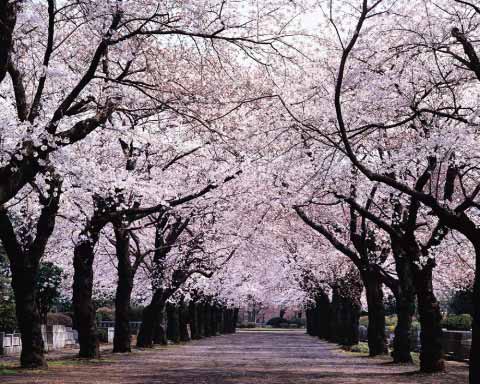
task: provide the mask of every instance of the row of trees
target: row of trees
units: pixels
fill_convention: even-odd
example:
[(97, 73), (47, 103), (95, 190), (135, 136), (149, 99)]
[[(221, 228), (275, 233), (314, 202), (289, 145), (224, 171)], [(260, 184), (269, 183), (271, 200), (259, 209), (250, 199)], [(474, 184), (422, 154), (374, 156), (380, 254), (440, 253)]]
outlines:
[[(238, 114), (255, 98), (262, 98), (266, 84), (254, 84), (254, 79), (265, 80), (263, 65), (278, 58), (287, 45), (282, 38), (288, 35), (288, 20), (282, 12), (290, 8), (290, 4), (257, 3), (253, 9), (221, 1), (173, 2), (142, 1), (125, 3), (120, 1), (92, 2), (34, 2), (1, 0), (0, 5), (0, 85), (2, 118), (0, 165), (0, 240), (9, 260), (19, 330), (22, 335), (22, 367), (45, 367), (36, 286), (40, 262), (45, 257), (68, 272), (71, 279), (75, 323), (78, 328), (81, 357), (96, 357), (99, 353), (93, 297), (97, 282), (115, 289), (115, 352), (129, 352), (131, 347), (128, 313), (133, 294), (150, 301), (144, 312), (137, 345), (147, 347), (154, 344), (164, 307), (177, 294), (197, 291), (212, 295), (205, 282), (234, 255), (241, 237), (232, 230), (235, 225), (239, 231), (256, 221), (256, 214), (241, 224), (242, 214), (225, 224), (228, 210), (236, 208), (233, 202), (245, 193), (245, 187), (228, 189), (224, 186), (241, 177), (242, 154), (232, 147), (232, 138), (242, 130), (236, 127)], [(272, 20), (283, 25), (284, 29), (272, 28)]]
[[(92, 296), (97, 289), (116, 291), (116, 351), (129, 351), (128, 308), (133, 296), (147, 302), (139, 341), (149, 346), (163, 309), (175, 294), (198, 291), (233, 303), (246, 298), (283, 305), (316, 299), (321, 291), (339, 303), (342, 280), (353, 273), (358, 279), (347, 284), (358, 304), (358, 280), (363, 283), (369, 315), (369, 345), (371, 355), (386, 354), (383, 299), (386, 287), (395, 295), (399, 322), (396, 331), (394, 361), (411, 361), (408, 336), (416, 301), (422, 330), (421, 370), (430, 372), (444, 369), (438, 299), (438, 283), (461, 285), (473, 281), (475, 302), (470, 382), (479, 382), (480, 279), (478, 275), (478, 152), (479, 8), (474, 2), (438, 0), (281, 1), (246, 4), (209, 0), (196, 2), (108, 1), (101, 4), (9, 1), (1, 1), (0, 80), (2, 123), (0, 162), (0, 238), (9, 257), (24, 346), (23, 366), (44, 366), (34, 284), (40, 260), (45, 256), (70, 273), (83, 357), (98, 355)], [(348, 304), (337, 306), (346, 316)]]

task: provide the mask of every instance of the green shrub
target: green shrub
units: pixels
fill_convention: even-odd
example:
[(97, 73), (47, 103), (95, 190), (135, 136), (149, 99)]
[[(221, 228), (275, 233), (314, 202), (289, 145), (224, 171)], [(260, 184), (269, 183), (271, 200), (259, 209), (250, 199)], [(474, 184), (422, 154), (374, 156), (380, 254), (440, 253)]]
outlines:
[(454, 292), (448, 303), (449, 311), (456, 315), (465, 314), (473, 314), (473, 302), (474, 304), (473, 295), (473, 286)]
[(355, 345), (343, 348), (344, 349), (350, 352), (355, 353), (369, 354), (369, 350), (368, 343), (364, 342), (361, 342)]
[(48, 313), (47, 316), (47, 324), (50, 325), (62, 325), (68, 327), (72, 327), (72, 318), (66, 314), (60, 313)]
[[(270, 319), (269, 319), (266, 324), (267, 325), (269, 325), (273, 327), (280, 327), (280, 324), (286, 322), (286, 320), (280, 317), (275, 317)], [(287, 324), (288, 326), (288, 323)]]
[(305, 319), (301, 318), (296, 318), (294, 319), (293, 319), (288, 322), (289, 324), (290, 325), (300, 327), (305, 326)]
[(239, 328), (255, 328), (256, 326), (256, 324), (252, 322), (247, 322), (249, 323), (243, 323), (239, 325)]
[(108, 330), (105, 328), (100, 328), (98, 329), (97, 330), (97, 335), (100, 342), (108, 343)]
[(15, 305), (10, 302), (5, 302), (0, 304), (0, 332), (13, 333), (17, 328), (17, 324), (15, 310)]
[(468, 314), (463, 314), (459, 315), (449, 315), (444, 319), (442, 321), (442, 326), (449, 330), (456, 330), (467, 331), (471, 330), (472, 324), (472, 316)]
[(106, 307), (102, 307), (96, 310), (96, 320), (99, 321), (114, 321), (115, 319), (115, 313), (113, 309)]

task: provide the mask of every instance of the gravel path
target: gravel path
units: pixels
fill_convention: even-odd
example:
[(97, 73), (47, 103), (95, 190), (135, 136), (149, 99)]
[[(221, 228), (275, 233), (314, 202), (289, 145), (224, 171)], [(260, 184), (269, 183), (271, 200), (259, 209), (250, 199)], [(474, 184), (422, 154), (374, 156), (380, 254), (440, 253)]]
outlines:
[(221, 384), (225, 383), (236, 384), (311, 384), (344, 384), (348, 383), (369, 384), (458, 384), (467, 383), (467, 365), (458, 363), (449, 363), (447, 374), (426, 375), (418, 374), (414, 366), (401, 366), (389, 364), (386, 359), (375, 359), (349, 354), (341, 351), (334, 345), (322, 342), (299, 331), (273, 332), (254, 332), (250, 331), (201, 340), (182, 345), (150, 350), (136, 351), (129, 355), (115, 356), (108, 354), (100, 361), (85, 363), (70, 360), (51, 362), (49, 371), (27, 372), (0, 376), (0, 383), (102, 383), (141, 384), (150, 383), (173, 384)]

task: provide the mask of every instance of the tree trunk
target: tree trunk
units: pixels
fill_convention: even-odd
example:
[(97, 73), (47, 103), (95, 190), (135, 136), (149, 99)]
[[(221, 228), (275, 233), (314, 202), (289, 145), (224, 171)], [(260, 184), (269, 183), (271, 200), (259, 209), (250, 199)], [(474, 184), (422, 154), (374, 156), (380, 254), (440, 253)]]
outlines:
[(330, 326), (330, 302), (327, 294), (322, 290), (319, 294), (317, 299), (318, 313), (317, 336), (322, 339), (328, 340), (329, 336)]
[(344, 297), (340, 300), (342, 301), (343, 328), (341, 344), (347, 346), (352, 346), (358, 344), (359, 340), (359, 325), (360, 311), (361, 307), (360, 302), (357, 298), (352, 298)]
[(75, 246), (74, 255), (73, 304), (75, 323), (77, 327), (80, 348), (79, 357), (88, 358), (98, 358), (100, 354), (96, 323), (95, 310), (92, 299), (93, 281), (93, 272), (94, 246), (96, 242), (90, 239), (81, 241)]
[(130, 304), (134, 278), (129, 256), (129, 232), (124, 228), (119, 228), (115, 227), (116, 243), (116, 254), (118, 262), (118, 280), (115, 301), (115, 329), (113, 345), (113, 353), (122, 353), (131, 352), (131, 343), (130, 314)]
[(313, 336), (313, 330), (312, 311), (312, 306), (311, 304), (307, 304), (305, 309), (306, 319), (306, 332), (308, 335)]
[(192, 300), (189, 304), (189, 318), (190, 328), (191, 338), (195, 340), (201, 338), (200, 331), (199, 332), (198, 313), (198, 309), (197, 304), (196, 302)]
[(213, 336), (212, 331), (212, 324), (211, 309), (211, 305), (208, 303), (204, 303), (203, 312), (204, 312), (205, 326), (205, 337), (209, 337)]
[(218, 329), (218, 333), (220, 334), (224, 333), (224, 309), (223, 305), (222, 305), (217, 308), (217, 315)]
[(399, 283), (397, 288), (394, 293), (396, 301), (397, 317), (397, 325), (395, 329), (394, 344), (392, 356), (395, 363), (412, 363), (413, 361), (411, 354), (411, 334), (412, 318), (415, 312), (415, 290), (413, 278), (413, 272), (410, 264), (405, 257), (396, 257), (396, 269)]
[(190, 341), (190, 337), (188, 329), (189, 318), (188, 307), (183, 300), (179, 305), (179, 319), (180, 337), (180, 341), (185, 342), (186, 342)]
[(177, 344), (180, 342), (180, 335), (179, 316), (179, 312), (177, 304), (167, 303), (166, 309), (167, 315), (167, 339)]
[(470, 353), (469, 384), (475, 384), (480, 383), (480, 242), (478, 239), (478, 232), (476, 237), (477, 241), (474, 244), (476, 256), (476, 267), (473, 292), (473, 298), (474, 308), (472, 328), (472, 341)]
[(168, 345), (165, 320), (166, 318), (165, 308), (165, 304), (162, 303), (157, 310), (157, 320), (154, 326), (153, 335), (153, 343), (157, 345)]
[(332, 294), (331, 313), (329, 325), (329, 337), (328, 341), (335, 342), (339, 342), (339, 332), (340, 326), (339, 305), (340, 305), (339, 301), (340, 297), (338, 293), (338, 289), (334, 286), (332, 289)]
[(420, 370), (427, 373), (445, 371), (445, 364), (442, 344), (441, 311), (433, 290), (432, 277), (432, 267), (426, 266), (420, 270), (416, 269), (415, 274), (415, 284), (417, 293), (418, 303), (419, 320), (421, 327), (421, 335)]
[[(16, 315), (19, 328), (21, 335), (22, 347), (20, 360), (22, 368), (46, 368), (47, 364), (44, 355), (44, 344), (41, 329), (41, 321), (35, 298), (35, 279), (38, 269), (38, 263), (33, 263), (37, 265), (24, 266), (12, 265), (12, 287), (14, 292), (16, 307)], [(26, 256), (17, 258), (27, 260)]]
[(314, 306), (312, 312), (312, 335), (318, 337), (320, 336), (320, 325), (321, 309), (321, 305), (320, 300), (321, 300), (317, 294), (315, 298)]
[(211, 308), (212, 327), (212, 336), (217, 336), (218, 332), (218, 324), (217, 305), (212, 303)]
[(230, 331), (231, 316), (230, 309), (226, 307), (223, 308), (224, 328), (223, 333), (226, 334), (232, 333)]
[(206, 337), (205, 336), (205, 303), (203, 302), (197, 302), (196, 306), (198, 323), (198, 333), (200, 338)]
[(365, 289), (368, 308), (368, 338), (369, 354), (371, 357), (388, 354), (388, 347), (385, 332), (385, 313), (383, 289), (383, 285), (377, 274), (373, 271), (366, 271), (362, 273), (362, 278)]
[[(163, 341), (164, 338), (158, 333), (162, 332), (157, 328), (160, 327), (163, 320), (163, 314), (164, 304), (162, 300), (162, 290), (156, 290), (150, 303), (144, 309), (142, 313), (142, 321), (137, 338), (137, 347), (144, 348), (153, 348), (154, 341)], [(158, 345), (163, 343), (157, 342)]]
[(232, 333), (234, 333), (236, 332), (236, 328), (238, 321), (239, 312), (239, 308), (234, 308), (233, 310)]

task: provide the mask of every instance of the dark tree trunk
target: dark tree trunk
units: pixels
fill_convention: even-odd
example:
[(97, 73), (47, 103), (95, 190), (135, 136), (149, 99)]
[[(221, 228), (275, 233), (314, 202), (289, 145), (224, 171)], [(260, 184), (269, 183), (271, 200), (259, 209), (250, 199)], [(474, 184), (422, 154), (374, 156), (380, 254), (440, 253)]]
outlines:
[(332, 293), (331, 312), (329, 328), (329, 341), (334, 342), (339, 342), (339, 331), (341, 323), (340, 324), (341, 319), (339, 315), (340, 311), (340, 296), (336, 287), (332, 287)]
[(188, 307), (184, 301), (182, 301), (179, 305), (179, 315), (180, 341), (185, 342), (187, 342), (191, 340), (188, 328), (189, 320), (189, 314)]
[(239, 308), (234, 308), (233, 310), (232, 333), (235, 333), (238, 321), (239, 312)]
[(306, 315), (306, 333), (311, 336), (313, 336), (313, 314), (312, 303), (311, 305), (310, 303), (306, 305), (305, 313)]
[[(20, 244), (17, 240), (13, 224), (5, 207), (0, 206), (0, 239), (9, 259), (12, 276), (12, 288), (14, 293), (16, 305), (16, 316), (22, 339), (21, 366), (25, 368), (46, 368), (47, 366), (44, 356), (44, 344), (41, 329), (41, 320), (36, 299), (36, 280), (41, 258), (43, 257), (48, 240), (53, 232), (61, 194), (61, 179), (55, 175), (48, 183), (49, 187), (48, 192), (49, 198), (41, 197), (42, 209), (36, 225), (36, 236), (26, 243)], [(7, 27), (3, 25), (0, 29)]]
[(225, 332), (223, 333), (229, 334), (234, 333), (236, 324), (235, 311), (233, 308), (225, 308), (224, 317), (225, 328)]
[(191, 338), (195, 340), (201, 338), (200, 331), (199, 332), (198, 313), (198, 307), (196, 302), (192, 300), (189, 304), (189, 319)]
[(217, 310), (217, 306), (216, 304), (212, 304), (211, 307), (211, 318), (212, 326), (211, 333), (212, 331), (212, 336), (217, 336), (218, 332), (218, 321)]
[(212, 331), (212, 318), (211, 307), (210, 303), (205, 303), (203, 308), (204, 312), (205, 326), (205, 337), (209, 337), (213, 336)]
[(177, 304), (167, 303), (166, 309), (167, 317), (167, 339), (171, 341), (176, 344), (180, 342), (180, 333), (179, 316), (179, 312)]
[(46, 368), (47, 364), (44, 355), (44, 344), (41, 329), (41, 321), (35, 298), (35, 279), (38, 269), (38, 263), (33, 263), (37, 265), (31, 265), (27, 267), (23, 266), (12, 265), (12, 286), (15, 297), (17, 321), (21, 335), (22, 347), (20, 360), (22, 368)]
[(198, 333), (200, 338), (206, 337), (205, 336), (205, 303), (201, 302), (197, 302), (196, 306), (198, 323)]
[(224, 325), (223, 332), (225, 334), (229, 334), (230, 332), (230, 328), (231, 318), (230, 309), (229, 309), (226, 307), (224, 307), (223, 310)]
[(165, 307), (165, 303), (159, 306), (157, 313), (157, 320), (154, 326), (153, 335), (153, 343), (157, 345), (168, 345), (165, 320), (166, 318)]
[(329, 340), (345, 346), (351, 346), (359, 343), (359, 322), (361, 305), (359, 296), (351, 297), (341, 294), (342, 290), (337, 287), (333, 287), (332, 292), (332, 299), (330, 325), (330, 338)]
[(118, 262), (118, 280), (115, 301), (115, 329), (113, 345), (113, 353), (122, 353), (131, 352), (131, 343), (130, 314), (130, 307), (131, 295), (133, 287), (133, 272), (129, 257), (129, 234), (127, 229), (115, 227), (116, 243), (116, 254)]
[(93, 270), (94, 250), (95, 242), (92, 240), (82, 240), (75, 246), (74, 253), (73, 305), (75, 321), (77, 328), (80, 346), (79, 357), (86, 358), (98, 358), (100, 354), (96, 323), (95, 310), (92, 298), (93, 282)]
[(330, 302), (327, 294), (323, 290), (318, 293), (317, 299), (318, 322), (317, 327), (317, 336), (322, 339), (328, 340), (329, 336), (330, 326)]
[(417, 294), (418, 302), (419, 321), (421, 326), (421, 334), (420, 371), (429, 373), (434, 372), (439, 372), (445, 370), (445, 364), (442, 344), (441, 311), (433, 290), (432, 277), (432, 268), (426, 266), (421, 270), (415, 270), (415, 285)]
[(361, 305), (357, 298), (353, 298), (343, 297), (342, 300), (342, 306), (343, 330), (342, 335), (341, 344), (346, 346), (350, 346), (358, 344), (359, 340), (359, 322)]
[(385, 313), (383, 289), (383, 285), (375, 271), (364, 271), (362, 274), (362, 278), (365, 289), (368, 308), (368, 338), (369, 354), (371, 357), (375, 356), (388, 354), (388, 347), (385, 332)]
[(396, 301), (397, 315), (398, 322), (395, 330), (394, 343), (392, 357), (395, 363), (412, 363), (413, 361), (411, 354), (411, 333), (412, 319), (415, 312), (415, 291), (413, 277), (413, 272), (410, 264), (405, 257), (395, 257), (396, 263), (396, 269), (399, 283), (397, 288), (394, 293)]
[(469, 384), (475, 384), (480, 383), (480, 243), (479, 234), (478, 231), (475, 237), (476, 241), (473, 242), (475, 248), (476, 258), (476, 267), (473, 292), (473, 298), (474, 308), (472, 328), (472, 341), (470, 353), (470, 358), (469, 362), (470, 366)]
[(158, 327), (160, 327), (163, 319), (163, 313), (164, 305), (162, 299), (162, 292), (158, 289), (154, 294), (150, 303), (144, 309), (142, 313), (142, 321), (137, 338), (137, 347), (144, 348), (153, 348), (154, 341), (159, 341), (163, 338), (160, 337)]
[(321, 309), (321, 305), (319, 296), (317, 295), (315, 298), (314, 306), (312, 312), (312, 335), (318, 337), (320, 336), (320, 325)]
[(224, 333), (224, 308), (222, 305), (217, 308), (217, 317), (218, 329), (218, 333), (220, 334)]

